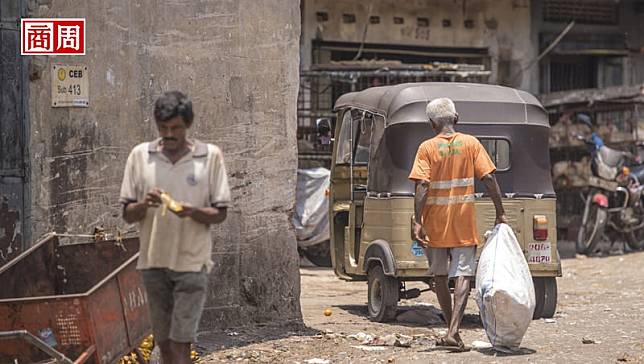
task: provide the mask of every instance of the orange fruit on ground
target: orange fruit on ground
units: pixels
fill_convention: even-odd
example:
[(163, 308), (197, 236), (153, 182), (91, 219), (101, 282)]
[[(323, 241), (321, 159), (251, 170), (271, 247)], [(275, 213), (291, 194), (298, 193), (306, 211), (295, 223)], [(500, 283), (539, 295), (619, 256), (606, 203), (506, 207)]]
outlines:
[(330, 308), (326, 308), (324, 311), (324, 315), (327, 316), (331, 316), (332, 314), (332, 310)]

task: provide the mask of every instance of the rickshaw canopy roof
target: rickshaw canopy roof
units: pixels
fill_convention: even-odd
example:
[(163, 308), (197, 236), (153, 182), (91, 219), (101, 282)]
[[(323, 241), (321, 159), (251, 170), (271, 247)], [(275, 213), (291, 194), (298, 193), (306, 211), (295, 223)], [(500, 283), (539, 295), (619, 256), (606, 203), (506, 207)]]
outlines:
[(351, 107), (359, 108), (385, 117), (387, 126), (403, 122), (427, 122), (425, 111), (427, 103), (434, 99), (446, 97), (454, 101), (459, 117), (459, 123), (496, 124), (525, 124), (549, 127), (548, 115), (537, 99), (532, 95), (526, 92), (503, 86), (483, 84), (443, 82), (429, 82), (425, 83), (409, 83), (390, 86), (374, 87), (362, 91), (349, 93), (341, 96), (335, 104), (335, 110)]
[[(497, 177), (502, 192), (514, 194), (519, 197), (540, 196), (554, 197), (550, 168), (550, 162), (548, 144), (550, 131), (547, 113), (535, 97), (526, 92), (506, 87), (486, 84), (432, 82), (428, 83), (412, 83), (372, 88), (343, 95), (336, 102), (336, 110), (354, 108), (383, 116), (373, 125), (370, 146), (367, 191), (377, 193), (414, 194), (414, 185), (408, 178), (418, 147), (423, 141), (435, 136), (428, 122), (425, 112), (427, 102), (440, 97), (448, 97), (454, 101), (460, 119), (455, 130), (475, 136), (480, 139), (505, 140), (509, 143), (509, 168), (498, 172)], [(477, 181), (476, 192), (484, 192), (483, 186)]]

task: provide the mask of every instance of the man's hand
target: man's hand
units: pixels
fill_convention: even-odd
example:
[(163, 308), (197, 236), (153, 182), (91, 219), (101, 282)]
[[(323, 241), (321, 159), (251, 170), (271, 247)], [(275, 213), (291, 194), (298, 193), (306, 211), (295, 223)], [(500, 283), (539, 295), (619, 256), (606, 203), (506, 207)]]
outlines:
[(146, 206), (151, 207), (155, 207), (159, 206), (162, 202), (160, 197), (162, 192), (163, 192), (161, 189), (157, 188), (152, 188), (146, 195), (143, 202)]
[(226, 219), (227, 213), (227, 208), (205, 207), (199, 208), (192, 205), (188, 203), (180, 202), (179, 203), (182, 207), (182, 211), (178, 212), (171, 211), (176, 215), (181, 218), (191, 218), (195, 221), (204, 224), (208, 225), (213, 224), (217, 224), (222, 222)]
[(487, 174), (482, 179), (485, 185), (486, 190), (493, 202), (495, 207), (496, 213), (495, 225), (502, 223), (508, 224), (507, 216), (505, 215), (505, 211), (502, 204), (501, 192), (498, 184), (495, 177), (491, 174)]
[(179, 203), (183, 209), (179, 212), (175, 212), (171, 210), (174, 213), (178, 216), (182, 218), (189, 217), (193, 216), (197, 208), (196, 208), (191, 205), (187, 203)]
[(501, 223), (505, 224), (509, 224), (509, 222), (507, 216), (504, 214), (500, 214), (502, 215), (497, 216), (495, 221), (495, 225), (501, 224)]
[(158, 188), (152, 188), (146, 195), (143, 201), (134, 202), (128, 203), (124, 205), (123, 213), (123, 217), (126, 222), (131, 224), (132, 223), (140, 221), (144, 219), (146, 215), (148, 208), (153, 207), (157, 207), (161, 202), (160, 196), (163, 191)]
[(418, 241), (416, 242), (423, 247), (429, 247), (429, 244), (427, 240), (427, 236), (422, 225), (417, 222), (414, 221), (412, 231), (412, 240)]

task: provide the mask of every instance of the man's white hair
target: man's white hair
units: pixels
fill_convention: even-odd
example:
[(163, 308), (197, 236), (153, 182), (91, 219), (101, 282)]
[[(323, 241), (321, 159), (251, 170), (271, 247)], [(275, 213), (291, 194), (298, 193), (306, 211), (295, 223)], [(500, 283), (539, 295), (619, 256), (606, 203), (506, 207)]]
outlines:
[(441, 126), (449, 125), (453, 125), (456, 119), (457, 114), (455, 106), (452, 100), (448, 98), (439, 98), (433, 100), (427, 104), (426, 110), (426, 114), (429, 119), (433, 121), (437, 124)]

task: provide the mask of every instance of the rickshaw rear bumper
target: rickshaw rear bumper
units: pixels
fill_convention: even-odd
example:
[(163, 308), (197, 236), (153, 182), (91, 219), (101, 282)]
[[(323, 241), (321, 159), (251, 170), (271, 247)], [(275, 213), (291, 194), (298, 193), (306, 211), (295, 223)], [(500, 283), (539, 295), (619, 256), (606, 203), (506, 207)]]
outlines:
[(561, 277), (562, 275), (560, 265), (560, 263), (553, 264), (545, 264), (539, 267), (530, 267), (530, 272), (533, 277)]

